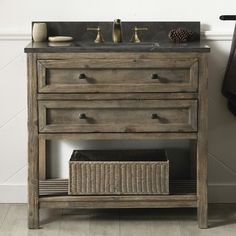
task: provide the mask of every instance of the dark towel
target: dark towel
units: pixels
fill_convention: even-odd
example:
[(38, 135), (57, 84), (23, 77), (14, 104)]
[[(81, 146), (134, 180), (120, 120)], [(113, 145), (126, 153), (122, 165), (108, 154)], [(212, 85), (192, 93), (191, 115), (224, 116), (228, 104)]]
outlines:
[(228, 107), (231, 112), (236, 116), (236, 24), (235, 27), (233, 36), (231, 49), (229, 58), (224, 78), (222, 90), (222, 94), (228, 99)]

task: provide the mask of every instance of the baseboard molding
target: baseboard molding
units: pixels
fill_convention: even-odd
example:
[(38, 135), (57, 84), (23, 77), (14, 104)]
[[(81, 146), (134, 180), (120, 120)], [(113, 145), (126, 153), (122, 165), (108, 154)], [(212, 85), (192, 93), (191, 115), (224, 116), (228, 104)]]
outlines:
[[(236, 203), (236, 184), (209, 184), (208, 188), (209, 200), (210, 203)], [(0, 185), (0, 203), (26, 203), (27, 201), (27, 185)]]
[(212, 203), (236, 203), (236, 184), (209, 184), (208, 189), (208, 194), (209, 202)]
[(26, 203), (27, 201), (27, 185), (7, 185), (3, 184), (1, 185), (0, 186), (0, 203)]
[[(202, 33), (201, 31), (201, 36), (202, 40), (207, 41), (231, 41), (233, 36), (232, 32), (226, 31), (203, 31)], [(13, 30), (11, 31), (4, 32), (6, 31), (0, 31), (0, 41), (12, 41), (31, 40), (31, 37), (29, 33), (25, 32), (18, 32)]]
[(26, 33), (18, 32), (0, 32), (0, 41), (30, 41), (31, 39), (31, 38), (30, 34)]

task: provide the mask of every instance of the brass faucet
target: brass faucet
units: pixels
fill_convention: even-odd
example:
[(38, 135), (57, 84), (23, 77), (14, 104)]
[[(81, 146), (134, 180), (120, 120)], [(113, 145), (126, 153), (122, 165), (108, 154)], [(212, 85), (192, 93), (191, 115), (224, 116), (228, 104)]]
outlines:
[[(121, 21), (120, 19), (116, 19), (113, 24), (112, 37), (114, 43), (121, 43), (122, 41), (122, 32)], [(133, 29), (134, 32), (133, 33), (132, 37), (130, 41), (134, 43), (140, 43), (141, 41), (138, 35), (138, 31), (146, 31), (149, 29), (146, 27), (142, 27), (140, 28), (136, 26)], [(93, 41), (96, 43), (103, 43), (104, 41), (103, 37), (102, 36), (101, 29), (99, 26), (96, 28), (87, 28), (88, 31), (97, 31), (97, 35), (95, 40)]]
[(99, 26), (96, 28), (87, 28), (88, 31), (97, 31), (97, 35), (95, 40), (93, 41), (96, 43), (103, 43), (104, 41), (104, 40), (101, 33), (101, 28)]
[(114, 43), (121, 43), (122, 41), (122, 34), (121, 21), (120, 19), (116, 19), (115, 21), (114, 19), (112, 34), (112, 38)]
[(143, 30), (147, 31), (149, 29), (146, 27), (140, 28), (139, 29), (136, 25), (133, 30), (134, 30), (133, 36), (132, 37), (130, 41), (134, 43), (139, 43), (142, 41), (139, 39), (138, 32), (139, 31), (145, 31)]

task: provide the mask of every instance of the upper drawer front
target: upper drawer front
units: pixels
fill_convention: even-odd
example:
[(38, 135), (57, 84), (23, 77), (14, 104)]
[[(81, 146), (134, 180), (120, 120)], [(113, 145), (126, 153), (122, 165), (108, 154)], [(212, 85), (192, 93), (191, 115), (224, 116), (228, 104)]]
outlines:
[(39, 131), (42, 132), (193, 132), (197, 131), (197, 100), (155, 100), (135, 101), (124, 100), (122, 101), (114, 100), (112, 101), (39, 101)]
[(103, 59), (65, 60), (38, 60), (38, 89), (39, 93), (68, 93), (121, 92), (193, 92), (197, 91), (198, 83), (198, 60), (194, 58), (192, 59), (134, 59), (115, 59), (107, 60)]

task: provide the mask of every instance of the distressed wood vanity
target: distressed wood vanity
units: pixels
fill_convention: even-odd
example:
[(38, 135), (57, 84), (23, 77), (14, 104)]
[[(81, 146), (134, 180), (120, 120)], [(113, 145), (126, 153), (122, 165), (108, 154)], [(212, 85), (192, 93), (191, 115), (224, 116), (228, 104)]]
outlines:
[[(83, 43), (79, 45), (75, 43), (65, 46), (50, 46), (48, 42), (40, 43), (31, 43), (26, 47), (28, 71), (28, 152), (29, 228), (39, 228), (39, 208), (161, 208), (190, 207), (197, 208), (199, 228), (207, 228), (207, 105), (207, 55), (210, 49), (198, 41), (180, 45), (168, 42), (168, 38), (161, 41), (164, 36), (163, 27), (159, 37), (155, 39), (161, 45), (148, 44), (135, 46), (128, 44), (114, 46), (109, 44), (97, 45)], [(70, 196), (66, 193), (68, 186), (68, 181), (64, 179), (55, 180), (47, 178), (46, 169), (47, 157), (46, 147), (47, 141), (52, 139), (85, 140), (175, 140), (186, 139), (191, 140), (192, 150), (191, 160), (195, 161), (193, 179), (170, 182), (171, 193), (167, 195), (107, 196)], [(64, 29), (72, 28), (76, 42), (82, 42), (80, 27), (81, 23), (58, 23), (48, 22), (48, 32), (62, 34)], [(166, 32), (174, 25), (185, 24), (199, 33), (199, 22), (184, 23), (170, 22), (166, 25)], [(148, 23), (149, 31), (152, 26), (158, 28), (158, 22)], [(109, 28), (111, 23), (100, 23), (101, 28)], [(124, 34), (129, 32), (130, 26), (124, 25)], [(128, 24), (146, 26), (147, 22)], [(91, 23), (87, 25), (95, 27), (98, 23)], [(149, 41), (155, 41), (149, 34)], [(89, 35), (91, 43), (93, 38)]]

